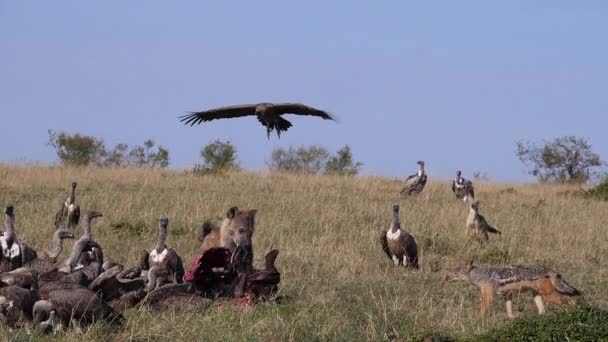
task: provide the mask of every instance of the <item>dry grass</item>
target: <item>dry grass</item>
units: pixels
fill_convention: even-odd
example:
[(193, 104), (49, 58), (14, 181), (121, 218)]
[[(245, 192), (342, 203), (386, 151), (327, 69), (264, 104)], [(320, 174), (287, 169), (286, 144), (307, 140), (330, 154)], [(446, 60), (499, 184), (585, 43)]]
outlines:
[[(491, 224), (502, 230), (503, 236), (492, 236), (489, 245), (482, 247), (465, 239), (464, 223), (467, 213), (465, 205), (454, 198), (447, 184), (431, 182), (419, 198), (399, 200), (400, 182), (381, 178), (349, 178), (261, 173), (237, 173), (220, 176), (200, 176), (168, 171), (81, 169), (0, 166), (0, 202), (13, 202), (16, 208), (18, 236), (39, 250), (47, 246), (53, 231), (53, 214), (67, 194), (68, 184), (74, 179), (79, 181), (78, 200), (82, 208), (101, 210), (105, 216), (94, 225), (94, 237), (105, 249), (105, 255), (119, 262), (134, 264), (143, 248), (152, 248), (157, 230), (157, 220), (163, 213), (170, 218), (170, 241), (188, 265), (200, 243), (194, 238), (196, 228), (207, 218), (221, 218), (230, 206), (257, 208), (259, 212), (254, 240), (258, 265), (264, 252), (272, 248), (279, 248), (278, 267), (282, 273), (282, 302), (262, 304), (244, 312), (224, 301), (206, 312), (188, 315), (166, 312), (160, 314), (137, 310), (127, 311), (128, 324), (112, 332), (100, 324), (92, 326), (81, 335), (72, 332), (56, 337), (72, 341), (109, 339), (116, 340), (373, 340), (416, 339), (431, 331), (462, 337), (481, 333), (505, 321), (504, 303), (496, 303), (491, 317), (478, 319), (478, 295), (471, 285), (443, 281), (446, 272), (476, 256), (478, 260), (519, 264), (539, 263), (558, 269), (570, 283), (584, 291), (586, 301), (598, 305), (606, 305), (608, 246), (608, 203), (562, 196), (565, 187), (532, 185), (477, 184), (476, 189), (483, 213)], [(402, 222), (416, 238), (421, 254), (421, 270), (412, 271), (396, 268), (379, 247), (379, 232), (390, 224), (391, 204), (400, 200)], [(20, 332), (0, 329), (0, 335), (17, 339), (32, 338)], [(130, 224), (132, 228), (114, 229), (112, 225), (121, 222)]]

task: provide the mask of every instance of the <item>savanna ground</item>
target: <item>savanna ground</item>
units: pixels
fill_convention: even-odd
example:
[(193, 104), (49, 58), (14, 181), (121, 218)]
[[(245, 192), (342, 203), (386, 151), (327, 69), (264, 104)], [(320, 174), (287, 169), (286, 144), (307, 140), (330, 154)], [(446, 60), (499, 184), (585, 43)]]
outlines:
[[(0, 166), (0, 202), (15, 204), (18, 237), (41, 251), (47, 246), (53, 231), (53, 215), (65, 197), (71, 180), (78, 180), (77, 198), (83, 210), (94, 209), (105, 213), (93, 226), (93, 237), (105, 248), (105, 257), (134, 266), (143, 248), (152, 249), (156, 236), (159, 216), (167, 215), (170, 219), (168, 244), (176, 249), (188, 267), (199, 246), (195, 232), (205, 219), (221, 219), (229, 207), (258, 208), (254, 241), (256, 265), (260, 265), (265, 252), (275, 247), (280, 250), (277, 265), (282, 275), (280, 301), (255, 305), (250, 311), (241, 309), (228, 302), (219, 302), (207, 311), (194, 314), (182, 314), (174, 312), (153, 313), (141, 308), (126, 311), (127, 322), (122, 328), (113, 330), (101, 324), (90, 326), (80, 335), (72, 331), (51, 338), (75, 341), (104, 340), (298, 340), (416, 340), (431, 334), (452, 336), (458, 339), (470, 338), (507, 323), (503, 301), (497, 301), (490, 317), (478, 319), (479, 299), (477, 290), (470, 284), (443, 281), (447, 272), (475, 257), (479, 263), (542, 264), (559, 270), (568, 282), (583, 291), (585, 303), (606, 308), (608, 300), (608, 229), (608, 203), (563, 195), (570, 187), (476, 183), (476, 193), (486, 218), (504, 233), (500, 236), (492, 235), (490, 243), (482, 247), (465, 239), (466, 206), (454, 198), (447, 183), (432, 178), (421, 196), (413, 199), (399, 199), (401, 181), (386, 178), (314, 176), (267, 173), (231, 173), (219, 176), (198, 176), (184, 172), (117, 169)], [(382, 251), (378, 242), (380, 231), (389, 227), (393, 202), (401, 202), (401, 222), (415, 237), (419, 246), (421, 270), (410, 271), (394, 266)], [(7, 339), (49, 339), (0, 328), (0, 335)], [(523, 296), (515, 302), (525, 313), (528, 298)], [(561, 309), (550, 305), (549, 311)]]

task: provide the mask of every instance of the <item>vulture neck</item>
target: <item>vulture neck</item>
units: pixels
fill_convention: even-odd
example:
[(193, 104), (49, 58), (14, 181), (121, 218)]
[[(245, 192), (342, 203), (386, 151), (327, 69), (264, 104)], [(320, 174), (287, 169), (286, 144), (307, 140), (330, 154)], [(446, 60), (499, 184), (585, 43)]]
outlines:
[(165, 249), (166, 245), (165, 245), (167, 237), (167, 225), (161, 224), (159, 227), (159, 234), (157, 242), (155, 248), (156, 252), (160, 254)]
[(390, 231), (393, 233), (397, 232), (397, 230), (401, 229), (400, 224), (399, 218), (399, 214), (398, 210), (393, 210), (393, 214), (391, 226)]
[(419, 177), (423, 177), (422, 176), (424, 173), (424, 166), (420, 165), (419, 168), (418, 173), (417, 173)]
[(14, 217), (10, 215), (6, 214), (5, 215), (5, 222), (4, 220), (5, 227), (4, 238), (7, 243), (8, 246), (10, 247), (15, 240), (16, 240), (16, 236), (14, 226)]
[(71, 254), (64, 264), (70, 268), (69, 272), (71, 272), (72, 268), (76, 265), (87, 244), (89, 241), (84, 239), (80, 239), (74, 246)]
[(70, 195), (68, 199), (68, 204), (74, 204), (75, 200), (75, 188), (77, 187), (72, 186), (71, 188)]
[(87, 218), (84, 229), (84, 235), (80, 238), (83, 239), (87, 239), (92, 240), (92, 234), (91, 230), (92, 222), (93, 218)]
[(56, 231), (54, 235), (52, 243), (52, 247), (48, 255), (50, 259), (56, 259), (61, 253), (63, 249), (63, 239), (59, 236), (61, 232), (57, 231)]

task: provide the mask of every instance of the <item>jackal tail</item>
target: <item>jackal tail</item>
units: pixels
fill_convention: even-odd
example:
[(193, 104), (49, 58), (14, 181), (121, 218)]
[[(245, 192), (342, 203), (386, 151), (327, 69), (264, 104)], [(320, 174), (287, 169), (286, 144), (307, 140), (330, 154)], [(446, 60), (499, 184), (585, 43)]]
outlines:
[(485, 228), (487, 228), (487, 232), (501, 235), (501, 231), (500, 231), (497, 229), (489, 225)]

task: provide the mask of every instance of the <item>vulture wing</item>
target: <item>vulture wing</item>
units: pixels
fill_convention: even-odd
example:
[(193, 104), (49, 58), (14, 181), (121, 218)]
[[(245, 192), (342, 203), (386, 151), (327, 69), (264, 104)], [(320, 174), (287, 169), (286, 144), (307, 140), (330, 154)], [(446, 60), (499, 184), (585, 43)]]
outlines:
[(336, 119), (328, 113), (324, 111), (298, 103), (283, 103), (279, 104), (274, 104), (272, 108), (273, 108), (275, 113), (279, 114), (293, 114), (300, 115), (317, 116), (327, 120), (331, 120), (336, 121)]
[(392, 256), (390, 252), (386, 235), (387, 232), (383, 230), (379, 240), (382, 248), (383, 250), (389, 258), (392, 258)]
[(193, 126), (193, 125), (217, 119), (232, 118), (246, 116), (251, 115), (255, 115), (256, 109), (256, 104), (244, 104), (246, 105), (241, 105), (222, 107), (200, 112), (194, 112), (179, 117), (181, 122), (183, 122), (187, 125)]

